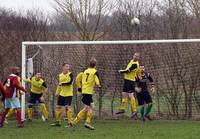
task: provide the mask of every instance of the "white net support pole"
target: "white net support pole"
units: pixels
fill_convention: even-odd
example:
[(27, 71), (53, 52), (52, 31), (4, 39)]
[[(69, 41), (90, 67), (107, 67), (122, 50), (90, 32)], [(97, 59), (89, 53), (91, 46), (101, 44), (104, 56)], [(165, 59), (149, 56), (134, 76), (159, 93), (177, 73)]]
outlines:
[[(21, 67), (22, 65), (21, 70), (22, 70), (21, 77), (23, 79), (26, 78), (26, 47), (23, 43), (22, 46), (22, 58), (21, 65), (22, 63)], [(21, 115), (22, 113), (21, 117), (24, 122), (25, 118), (25, 94), (23, 93), (21, 97), (21, 108), (22, 110)], [(25, 82), (22, 80), (22, 86), (25, 87)]]
[[(29, 45), (36, 46), (50, 46), (67, 45), (117, 45), (124, 44), (128, 45), (137, 44), (163, 44), (182, 43), (200, 43), (200, 39), (172, 39), (170, 40), (130, 40), (106, 41), (55, 41), (37, 42), (33, 42), (25, 41), (27, 42), (22, 42), (22, 78), (25, 78), (26, 76), (26, 49)], [(21, 103), (22, 105), (22, 118), (24, 121), (25, 117), (25, 95), (22, 95)], [(22, 80), (22, 84), (25, 88), (25, 84)]]

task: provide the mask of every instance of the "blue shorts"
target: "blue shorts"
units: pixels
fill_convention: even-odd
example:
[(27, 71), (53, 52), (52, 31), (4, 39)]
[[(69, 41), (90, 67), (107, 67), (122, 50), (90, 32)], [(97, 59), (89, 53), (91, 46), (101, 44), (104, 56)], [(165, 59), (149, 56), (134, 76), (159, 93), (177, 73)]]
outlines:
[(9, 98), (5, 99), (5, 109), (9, 108), (13, 108), (11, 109), (16, 108), (20, 108), (21, 106), (20, 107), (20, 102), (19, 98)]

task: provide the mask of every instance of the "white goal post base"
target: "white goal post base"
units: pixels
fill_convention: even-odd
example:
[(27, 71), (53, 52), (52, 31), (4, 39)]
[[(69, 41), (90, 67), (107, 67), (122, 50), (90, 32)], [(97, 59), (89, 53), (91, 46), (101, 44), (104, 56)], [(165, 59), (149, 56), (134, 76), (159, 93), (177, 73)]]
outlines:
[[(22, 62), (21, 60), (22, 66), (21, 64), (22, 71), (21, 75), (23, 80), (25, 77), (26, 79), (26, 59), (27, 61), (26, 54), (26, 48), (31, 45), (40, 46), (47, 46), (64, 45), (120, 45), (124, 44), (128, 45), (137, 44), (161, 44), (166, 43), (164, 44), (175, 43), (200, 43), (200, 39), (172, 39), (170, 40), (129, 40), (111, 41), (58, 41), (34, 42), (22, 42)], [(25, 95), (22, 95), (21, 99), (22, 115), (22, 120), (25, 120)], [(25, 83), (22, 79), (22, 85), (25, 87)]]

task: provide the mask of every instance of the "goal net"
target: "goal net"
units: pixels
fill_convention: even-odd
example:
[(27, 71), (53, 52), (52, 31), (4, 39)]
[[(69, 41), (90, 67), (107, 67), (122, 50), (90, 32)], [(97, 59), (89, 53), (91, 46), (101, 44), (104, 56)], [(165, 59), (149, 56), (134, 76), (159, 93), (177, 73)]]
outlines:
[[(52, 42), (22, 42), (22, 76), (25, 77), (30, 76), (31, 72), (41, 72), (43, 77), (47, 83), (49, 89), (50, 95), (45, 99), (51, 116), (54, 116), (54, 110), (56, 105), (57, 99), (55, 96), (58, 76), (62, 71), (62, 63), (68, 63), (71, 65), (71, 69), (75, 77), (80, 72), (87, 68), (90, 58), (94, 56), (97, 60), (97, 69), (99, 73), (102, 87), (102, 91), (95, 88), (94, 98), (95, 106), (95, 117), (100, 118), (114, 118), (116, 117), (115, 113), (119, 107), (121, 98), (121, 94), (123, 86), (123, 76), (117, 70), (125, 68), (135, 52), (139, 52), (141, 56), (140, 61), (140, 65), (144, 65), (147, 72), (151, 74), (154, 80), (156, 88), (155, 92), (151, 94), (153, 98), (153, 108), (152, 115), (156, 118), (160, 117), (169, 118), (193, 118), (200, 117), (200, 57), (200, 40), (189, 39), (187, 40), (170, 40), (118, 41), (100, 41)], [(75, 114), (79, 111), (82, 106), (81, 99), (81, 95), (77, 93), (77, 90), (74, 83), (73, 109)], [(24, 117), (26, 104), (22, 96), (23, 119)], [(130, 106), (127, 107), (127, 112), (124, 116), (129, 116), (130, 112)]]

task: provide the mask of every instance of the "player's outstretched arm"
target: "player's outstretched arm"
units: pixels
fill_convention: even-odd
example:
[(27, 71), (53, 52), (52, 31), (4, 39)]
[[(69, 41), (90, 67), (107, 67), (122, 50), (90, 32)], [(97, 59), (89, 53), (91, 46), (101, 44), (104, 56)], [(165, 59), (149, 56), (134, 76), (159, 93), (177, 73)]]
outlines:
[(155, 89), (154, 82), (152, 77), (148, 72), (148, 79), (151, 83), (151, 89), (150, 89), (153, 94), (155, 91)]
[(22, 91), (25, 93), (27, 93), (23, 86), (21, 84), (19, 80), (17, 79), (19, 78), (14, 78), (13, 82), (13, 86)]
[(81, 89), (81, 85), (83, 72), (80, 72), (77, 76), (75, 82), (79, 92), (83, 91)]
[(22, 79), (24, 82), (31, 83), (31, 79), (29, 78), (24, 78)]
[(43, 82), (42, 86), (44, 90), (43, 92), (43, 96), (44, 98), (49, 95), (49, 92), (46, 82)]
[(124, 70), (119, 70), (119, 73), (128, 73), (137, 68), (139, 66), (137, 64), (133, 64), (129, 67), (128, 67)]
[(101, 87), (99, 76), (98, 72), (96, 72), (95, 75), (95, 84), (99, 87)]
[(148, 80), (153, 84), (154, 81), (153, 80), (152, 75), (151, 77), (150, 73), (148, 73)]
[(59, 83), (60, 86), (65, 85), (69, 85), (73, 83), (73, 74), (72, 73), (68, 76), (70, 76), (70, 80), (67, 82)]
[(57, 85), (56, 92), (56, 94), (54, 95), (58, 96), (59, 96), (59, 95), (61, 91), (61, 86), (59, 85)]

